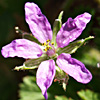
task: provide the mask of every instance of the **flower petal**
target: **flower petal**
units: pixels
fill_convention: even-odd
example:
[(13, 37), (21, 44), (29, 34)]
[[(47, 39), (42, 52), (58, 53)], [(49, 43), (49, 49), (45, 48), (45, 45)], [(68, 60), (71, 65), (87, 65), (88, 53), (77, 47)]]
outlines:
[(49, 40), (47, 39), (51, 40), (52, 38), (52, 33), (51, 26), (47, 19), (42, 13), (40, 9), (35, 3), (31, 3), (27, 2), (25, 5), (25, 11), (26, 21), (28, 24), (33, 35), (37, 38), (39, 42), (43, 43), (47, 41), (45, 40)]
[(91, 19), (91, 15), (90, 14), (85, 12), (84, 14), (78, 15), (75, 19), (69, 18), (66, 23), (63, 24), (60, 30), (57, 35), (56, 40), (58, 47), (61, 47), (62, 48), (66, 46), (71, 42), (73, 41), (78, 37), (79, 37), (83, 30), (85, 29), (86, 25), (90, 20)]
[(16, 57), (30, 58), (34, 58), (32, 59), (40, 57), (42, 55), (42, 51), (39, 46), (39, 45), (34, 42), (32, 42), (26, 39), (17, 39), (15, 40), (14, 40), (9, 44), (3, 47), (1, 51), (2, 55), (6, 58), (9, 57), (13, 57), (18, 56)]
[(37, 72), (36, 76), (37, 80), (37, 84), (40, 88), (42, 92), (42, 93), (44, 96), (46, 100), (47, 100), (48, 96), (47, 95), (47, 90), (51, 85), (55, 75), (55, 64), (54, 60), (48, 60), (46, 61), (45, 61), (40, 64), (38, 69)]
[(86, 83), (90, 82), (91, 78), (92, 80), (92, 76), (91, 73), (87, 70), (89, 69), (86, 69), (85, 65), (81, 62), (73, 58), (72, 59), (70, 54), (63, 53), (59, 55), (57, 59), (57, 63), (60, 68), (72, 77), (79, 82), (86, 84)]

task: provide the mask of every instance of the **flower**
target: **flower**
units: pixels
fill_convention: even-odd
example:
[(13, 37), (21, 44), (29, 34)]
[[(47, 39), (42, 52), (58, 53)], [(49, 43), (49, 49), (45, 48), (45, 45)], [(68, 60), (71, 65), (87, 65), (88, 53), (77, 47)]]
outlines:
[[(91, 17), (91, 15), (90, 14), (86, 12), (80, 15), (73, 19), (72, 18), (68, 18), (68, 20), (63, 24), (61, 28), (57, 34), (56, 39), (57, 46), (55, 48), (55, 42), (51, 42), (52, 40), (53, 35), (50, 24), (47, 19), (42, 13), (39, 7), (34, 3), (27, 2), (25, 5), (25, 11), (26, 21), (28, 24), (31, 31), (34, 36), (42, 45), (42, 46), (32, 41), (25, 39), (18, 39), (14, 40), (9, 44), (3, 47), (1, 51), (2, 54), (5, 58), (10, 57), (14, 57), (16, 56), (21, 57), (27, 59), (35, 59), (40, 57), (45, 54), (47, 55), (49, 59), (46, 60), (41, 62), (38, 68), (36, 76), (36, 80), (37, 84), (40, 88), (45, 99), (47, 100), (48, 96), (47, 95), (47, 90), (51, 85), (55, 76), (56, 70), (56, 65), (60, 66), (58, 67), (77, 81), (84, 84), (88, 83), (92, 79), (92, 75), (91, 74), (88, 70), (83, 63), (71, 57), (71, 55), (66, 53), (60, 53), (62, 54), (58, 55), (58, 51), (56, 51), (60, 48), (61, 49), (68, 45), (69, 43), (73, 41), (78, 37), (79, 37), (82, 32), (85, 28), (87, 23), (90, 21)], [(44, 46), (44, 49), (41, 49), (41, 47), (43, 48)], [(56, 63), (55, 61), (56, 59)]]

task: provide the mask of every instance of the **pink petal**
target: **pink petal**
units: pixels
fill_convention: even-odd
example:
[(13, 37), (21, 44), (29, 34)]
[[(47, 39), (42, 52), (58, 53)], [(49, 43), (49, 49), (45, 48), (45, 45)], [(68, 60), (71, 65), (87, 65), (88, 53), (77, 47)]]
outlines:
[(87, 24), (90, 20), (91, 19), (91, 15), (90, 14), (85, 12), (84, 14), (78, 15), (75, 19), (69, 18), (66, 23), (63, 24), (60, 30), (57, 35), (56, 40), (58, 47), (61, 47), (62, 48), (66, 46), (71, 42), (73, 41), (80, 36), (82, 32), (85, 28)]
[(91, 78), (92, 80), (92, 76), (91, 73), (87, 70), (89, 69), (86, 69), (85, 65), (81, 62), (73, 58), (72, 59), (70, 54), (63, 53), (59, 55), (57, 59), (57, 63), (60, 68), (72, 77), (79, 82), (86, 84), (86, 83), (90, 82)]
[(51, 40), (52, 38), (52, 32), (50, 24), (47, 19), (42, 13), (40, 9), (35, 3), (31, 3), (27, 2), (25, 5), (25, 11), (26, 21), (28, 24), (33, 35), (37, 38), (39, 42), (43, 43), (47, 41), (45, 40), (49, 40), (47, 39)]
[(44, 96), (46, 100), (47, 100), (48, 96), (47, 95), (47, 90), (51, 85), (55, 75), (55, 64), (54, 60), (46, 60), (48, 61), (44, 61), (40, 64), (38, 69), (37, 72), (36, 76), (37, 80), (37, 84), (40, 88), (42, 92), (42, 93)]
[(9, 44), (3, 47), (1, 51), (2, 55), (6, 58), (9, 57), (16, 57), (14, 56), (25, 58), (37, 58), (41, 56), (42, 55), (42, 51), (39, 46), (39, 45), (34, 42), (32, 42), (26, 39), (18, 39), (14, 40)]

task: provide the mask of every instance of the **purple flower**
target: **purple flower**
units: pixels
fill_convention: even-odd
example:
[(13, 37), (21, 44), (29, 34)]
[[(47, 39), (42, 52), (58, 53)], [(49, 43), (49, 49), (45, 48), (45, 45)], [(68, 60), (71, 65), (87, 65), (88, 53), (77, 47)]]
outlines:
[[(92, 79), (92, 75), (91, 74), (88, 70), (83, 63), (73, 58), (71, 58), (71, 55), (66, 53), (62, 53), (58, 56), (57, 51), (59, 48), (61, 49), (68, 45), (69, 43), (73, 41), (78, 37), (79, 37), (82, 32), (85, 28), (87, 23), (90, 21), (91, 17), (91, 15), (90, 14), (86, 12), (83, 14), (79, 15), (74, 19), (70, 18), (63, 24), (61, 28), (57, 34), (56, 39), (57, 46), (55, 47), (53, 42), (51, 42), (53, 35), (50, 24), (47, 19), (42, 13), (39, 7), (34, 3), (27, 2), (25, 5), (25, 10), (26, 22), (27, 22), (32, 33), (38, 40), (42, 45), (42, 46), (36, 43), (26, 39), (17, 39), (13, 41), (9, 44), (3, 47), (1, 51), (3, 56), (6, 58), (9, 57), (16, 57), (14, 56), (22, 57), (26, 59), (31, 58), (29, 59), (34, 59), (38, 58), (42, 55), (46, 54), (48, 56), (49, 60), (42, 61), (38, 68), (36, 76), (37, 85), (39, 86), (46, 100), (47, 100), (48, 96), (47, 95), (47, 90), (51, 85), (53, 81), (56, 71), (56, 65), (57, 65), (66, 73), (72, 77), (77, 81), (84, 84), (88, 83)], [(44, 49), (41, 48), (45, 47), (44, 48)], [(56, 63), (55, 61), (56, 59)]]

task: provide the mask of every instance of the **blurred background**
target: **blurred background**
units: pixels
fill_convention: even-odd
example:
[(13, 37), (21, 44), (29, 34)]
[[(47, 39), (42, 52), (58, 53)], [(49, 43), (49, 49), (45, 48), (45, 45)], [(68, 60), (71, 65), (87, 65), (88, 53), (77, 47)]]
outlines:
[[(70, 77), (66, 90), (66, 92), (63, 90), (61, 84), (60, 86), (58, 82), (53, 83), (51, 87), (48, 89), (49, 99), (50, 100), (100, 100), (100, 49), (100, 0), (0, 0), (0, 51), (2, 47), (3, 46), (9, 43), (13, 40), (21, 37), (19, 34), (15, 33), (14, 27), (18, 25), (21, 30), (28, 32), (30, 32), (29, 28), (26, 22), (25, 21), (25, 17), (24, 6), (25, 2), (33, 2), (37, 4), (48, 19), (52, 26), (53, 26), (54, 21), (62, 10), (64, 11), (63, 20), (62, 18), (63, 23), (70, 17), (75, 18), (76, 16), (85, 12), (92, 14), (92, 18), (90, 22), (85, 29), (82, 34), (78, 39), (80, 39), (85, 38), (91, 35), (95, 36), (94, 40), (89, 40), (87, 44), (78, 49), (76, 53), (72, 55), (75, 58), (83, 62), (86, 66), (91, 72), (93, 76), (93, 78), (91, 82), (85, 85), (77, 82), (72, 78)], [(24, 61), (24, 59), (15, 57), (16, 58), (8, 58), (6, 59), (2, 57), (1, 52), (0, 55), (0, 100), (44, 100), (44, 99), (40, 90), (37, 86), (35, 80), (35, 76), (34, 71), (15, 71), (12, 69), (16, 66), (21, 66)]]

